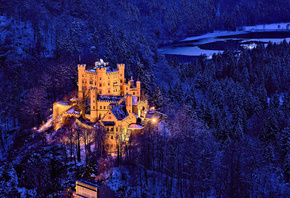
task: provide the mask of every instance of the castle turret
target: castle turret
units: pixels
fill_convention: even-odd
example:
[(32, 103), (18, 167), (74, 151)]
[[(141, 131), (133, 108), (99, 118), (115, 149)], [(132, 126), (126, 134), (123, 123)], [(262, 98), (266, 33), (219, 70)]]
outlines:
[(128, 81), (129, 87), (129, 88), (133, 87), (134, 83), (133, 77), (131, 75), (131, 78), (129, 82)]
[(83, 88), (85, 85), (85, 74), (86, 64), (78, 64), (78, 97), (80, 100), (83, 96)]
[(141, 84), (139, 80), (139, 76), (136, 82), (137, 94), (137, 95), (139, 98), (140, 100), (141, 90)]
[(92, 122), (96, 122), (98, 118), (97, 105), (97, 93), (98, 89), (96, 88), (91, 88), (91, 91), (90, 96), (91, 94), (90, 103), (90, 121)]
[(126, 108), (128, 112), (128, 113), (132, 113), (132, 95), (128, 94), (126, 94), (125, 97), (126, 104)]
[(102, 95), (103, 93), (104, 95), (104, 88), (105, 90), (104, 83), (105, 82), (106, 82), (105, 76), (106, 78), (106, 69), (108, 68), (104, 67), (98, 67), (96, 70), (97, 75), (97, 79), (98, 85), (97, 83), (98, 90), (98, 94)]

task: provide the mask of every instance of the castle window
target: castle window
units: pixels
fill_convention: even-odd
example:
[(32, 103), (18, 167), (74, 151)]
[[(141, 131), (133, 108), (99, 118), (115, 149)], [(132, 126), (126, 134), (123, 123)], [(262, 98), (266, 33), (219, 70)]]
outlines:
[(118, 131), (118, 127), (116, 127), (116, 131)]
[(111, 131), (113, 131), (113, 127), (112, 126)]
[(111, 139), (113, 139), (113, 136), (111, 136)]
[(106, 106), (104, 106), (104, 109), (106, 109)]
[(107, 129), (107, 132), (109, 132), (109, 126)]
[(122, 74), (119, 75), (122, 76)]
[(101, 76), (99, 79), (101, 80)]
[(122, 80), (120, 80), (120, 83), (122, 83)]
[(135, 92), (133, 92), (133, 95), (135, 95)]
[(109, 116), (108, 119), (111, 119), (111, 116)]
[(93, 81), (91, 79), (90, 82), (91, 86), (93, 83)]
[(100, 82), (99, 86), (101, 87), (102, 85)]
[(100, 94), (102, 94), (102, 90), (100, 90)]
[(108, 89), (108, 93), (110, 93), (110, 89)]
[(84, 75), (81, 76), (84, 77)]
[(126, 87), (126, 90), (128, 90), (128, 87)]
[(96, 86), (96, 81), (95, 84)]
[(108, 83), (108, 86), (110, 86), (110, 83)]
[(93, 106), (93, 109), (95, 109), (95, 106)]
[(102, 106), (100, 106), (100, 109), (102, 109)]

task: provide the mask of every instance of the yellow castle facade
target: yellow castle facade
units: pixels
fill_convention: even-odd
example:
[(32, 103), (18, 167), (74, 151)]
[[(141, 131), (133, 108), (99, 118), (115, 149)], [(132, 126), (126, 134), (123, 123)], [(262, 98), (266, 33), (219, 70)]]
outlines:
[[(114, 142), (117, 136), (122, 136), (122, 140), (128, 137), (128, 127), (130, 130), (130, 126), (136, 126), (137, 119), (145, 118), (148, 108), (148, 104), (146, 100), (141, 100), (141, 83), (138, 78), (135, 84), (133, 78), (126, 80), (125, 77), (125, 64), (117, 64), (116, 70), (109, 65), (110, 64), (101, 60), (95, 63), (93, 69), (87, 69), (85, 64), (78, 64), (78, 99), (73, 98), (69, 103), (57, 102), (54, 104), (53, 111), (53, 119), (58, 120), (58, 126), (61, 126), (66, 119), (64, 118), (69, 116), (80, 117), (82, 113), (92, 124), (98, 122), (106, 128), (109, 136), (109, 141)], [(88, 114), (84, 113), (85, 109), (80, 104), (88, 104)]]

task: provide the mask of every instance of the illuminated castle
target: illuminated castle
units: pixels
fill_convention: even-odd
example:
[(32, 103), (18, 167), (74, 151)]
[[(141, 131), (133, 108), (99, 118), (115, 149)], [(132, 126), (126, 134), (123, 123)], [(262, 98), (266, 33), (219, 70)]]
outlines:
[[(90, 116), (89, 118), (91, 122), (96, 122), (97, 120), (112, 121), (114, 117), (118, 120), (126, 115), (137, 117), (141, 116), (146, 112), (147, 108), (147, 101), (141, 101), (141, 84), (138, 79), (135, 87), (134, 82), (133, 77), (126, 83), (125, 75), (125, 64), (118, 64), (116, 70), (112, 69), (107, 62), (103, 62), (102, 58), (99, 62), (98, 62), (95, 62), (95, 67), (90, 70), (86, 70), (86, 65), (78, 64), (78, 96), (79, 100), (88, 99), (89, 97), (90, 107)], [(120, 107), (117, 106), (122, 105), (126, 108), (126, 112)], [(115, 112), (114, 116), (107, 116), (108, 112), (111, 114)], [(121, 113), (123, 110), (123, 114)], [(116, 112), (120, 112), (118, 114)]]
[(117, 136), (121, 136), (122, 140), (128, 140), (131, 133), (142, 129), (143, 127), (136, 122), (145, 118), (148, 108), (148, 104), (146, 100), (141, 100), (141, 84), (138, 79), (135, 85), (132, 77), (126, 83), (125, 74), (125, 64), (118, 64), (116, 69), (111, 68), (107, 62), (105, 62), (101, 59), (100, 61), (96, 62), (94, 68), (86, 71), (86, 65), (82, 64), (78, 64), (78, 99), (72, 98), (69, 103), (61, 102), (55, 102), (53, 108), (53, 116), (52, 121), (54, 124), (54, 129), (56, 130), (64, 125), (69, 118), (74, 117), (79, 119), (78, 122), (83, 118), (90, 121), (92, 124), (84, 128), (91, 128), (94, 123), (98, 122), (105, 128), (108, 133), (108, 144), (113, 148), (116, 143)]

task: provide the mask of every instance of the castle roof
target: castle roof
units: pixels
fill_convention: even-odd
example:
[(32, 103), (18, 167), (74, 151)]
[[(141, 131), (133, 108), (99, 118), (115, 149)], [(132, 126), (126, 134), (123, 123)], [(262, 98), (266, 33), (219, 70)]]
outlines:
[(112, 109), (111, 110), (111, 111), (116, 118), (118, 120), (122, 120), (128, 116), (129, 115), (126, 109), (126, 106), (121, 104), (121, 105), (116, 106)]
[(130, 124), (128, 127), (128, 129), (135, 130), (140, 130), (144, 128), (144, 127), (138, 124)]
[(118, 102), (124, 97), (120, 96), (106, 95), (98, 95), (97, 100), (100, 101), (107, 101), (114, 102)]
[(85, 184), (93, 187), (98, 188), (102, 185), (101, 184), (91, 180), (90, 181), (82, 179), (78, 180), (77, 181), (77, 182)]

